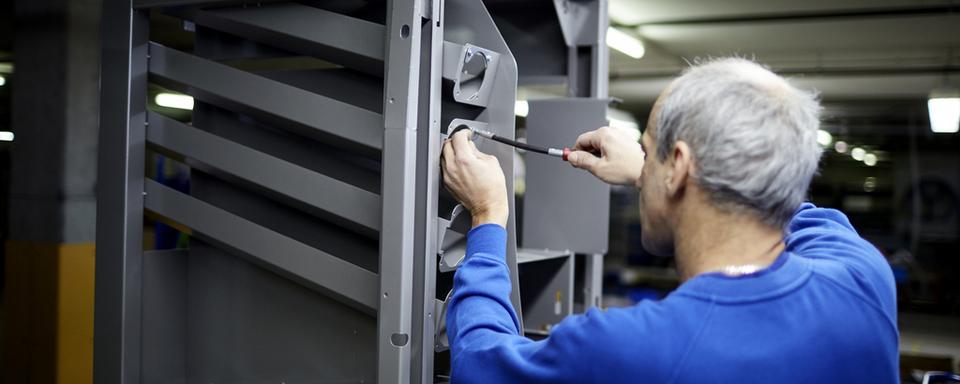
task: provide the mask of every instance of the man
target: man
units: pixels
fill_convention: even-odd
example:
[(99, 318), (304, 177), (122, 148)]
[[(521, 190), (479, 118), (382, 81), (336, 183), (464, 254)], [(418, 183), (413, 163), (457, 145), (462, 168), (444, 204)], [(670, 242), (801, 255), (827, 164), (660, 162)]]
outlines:
[(468, 235), (467, 257), (455, 276), (454, 291), (447, 313), (448, 334), (452, 347), (452, 381), (467, 383), (694, 383), (707, 382), (730, 383), (893, 383), (898, 381), (898, 338), (894, 284), (891, 271), (877, 250), (860, 238), (842, 213), (802, 203), (822, 153), (816, 142), (820, 106), (816, 98), (753, 62), (741, 59), (721, 59), (690, 68), (661, 94), (652, 111), (640, 145), (607, 127), (580, 135), (568, 161), (608, 183), (634, 185), (639, 189), (643, 247), (652, 252), (675, 256), (682, 285), (663, 300), (568, 317), (554, 328), (548, 338), (537, 342), (523, 337), (509, 299), (510, 283), (504, 259), (508, 211), (504, 177), (495, 158), (479, 152), (468, 139), (469, 131), (457, 132), (443, 147), (444, 184), (473, 214), (473, 228)]

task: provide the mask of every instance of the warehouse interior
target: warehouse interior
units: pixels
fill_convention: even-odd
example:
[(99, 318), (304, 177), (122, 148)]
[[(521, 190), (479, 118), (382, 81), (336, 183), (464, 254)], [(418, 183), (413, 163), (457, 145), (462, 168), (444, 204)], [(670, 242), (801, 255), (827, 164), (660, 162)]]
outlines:
[[(960, 3), (954, 0), (727, 0), (392, 0), (282, 1), (204, 0), (13, 0), (0, 3), (0, 272), (0, 383), (384, 382), (449, 382), (451, 358), (443, 318), (457, 268), (465, 256), (470, 219), (442, 184), (439, 163), (442, 140), (462, 126), (538, 145), (570, 148), (579, 134), (606, 125), (641, 136), (658, 95), (691, 65), (731, 55), (757, 61), (802, 89), (816, 91), (823, 106), (817, 140), (824, 153), (808, 193), (810, 203), (843, 211), (858, 232), (884, 256), (896, 281), (899, 381), (923, 383), (925, 372), (959, 380), (960, 350), (960, 66)], [(675, 258), (656, 256), (642, 247), (638, 188), (602, 184), (556, 159), (487, 141), (478, 146), (498, 159), (512, 192), (507, 257), (513, 289), (510, 299), (529, 338), (542, 341), (565, 318), (593, 308), (628, 307), (664, 299), (680, 286)]]

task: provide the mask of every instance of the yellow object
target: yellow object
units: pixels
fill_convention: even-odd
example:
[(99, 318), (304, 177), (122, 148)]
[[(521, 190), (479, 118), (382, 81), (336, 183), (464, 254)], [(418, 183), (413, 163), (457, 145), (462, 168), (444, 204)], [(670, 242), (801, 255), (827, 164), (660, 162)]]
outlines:
[(93, 243), (59, 244), (12, 241), (6, 243), (4, 348), (3, 381), (10, 383), (92, 383), (95, 248)]

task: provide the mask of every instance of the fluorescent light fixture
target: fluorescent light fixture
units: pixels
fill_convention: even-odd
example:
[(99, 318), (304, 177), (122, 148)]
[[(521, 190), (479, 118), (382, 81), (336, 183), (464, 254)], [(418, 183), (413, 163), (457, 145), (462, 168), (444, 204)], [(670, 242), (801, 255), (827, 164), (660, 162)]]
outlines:
[(877, 164), (877, 160), (878, 160), (876, 155), (872, 153), (868, 153), (864, 155), (863, 161), (865, 165), (870, 166), (874, 166)]
[(824, 130), (818, 130), (817, 133), (817, 142), (821, 145), (825, 147), (830, 145), (832, 143), (833, 139), (832, 135), (828, 132)]
[(842, 141), (837, 141), (834, 146), (835, 151), (839, 153), (845, 153), (848, 149), (848, 145), (846, 142)]
[(928, 104), (928, 108), (931, 130), (935, 133), (957, 133), (960, 128), (960, 95), (943, 96), (931, 94)]
[(515, 100), (515, 115), (521, 117), (527, 117), (529, 110), (529, 106), (527, 100)]
[(187, 95), (168, 93), (160, 93), (155, 96), (155, 103), (160, 106), (170, 108), (189, 110), (193, 110), (194, 102), (193, 98)]
[(608, 27), (606, 39), (606, 42), (609, 47), (617, 50), (637, 60), (645, 55), (645, 48), (643, 44), (639, 39), (616, 28), (612, 27)]
[(858, 161), (862, 161), (866, 155), (866, 151), (862, 148), (858, 147), (856, 147), (851, 150), (851, 155), (854, 159)]
[(13, 132), (7, 131), (0, 131), (0, 141), (5, 142), (10, 142), (14, 141), (15, 136)]
[(6, 78), (4, 76), (0, 75), (0, 86), (4, 86), (6, 82)]

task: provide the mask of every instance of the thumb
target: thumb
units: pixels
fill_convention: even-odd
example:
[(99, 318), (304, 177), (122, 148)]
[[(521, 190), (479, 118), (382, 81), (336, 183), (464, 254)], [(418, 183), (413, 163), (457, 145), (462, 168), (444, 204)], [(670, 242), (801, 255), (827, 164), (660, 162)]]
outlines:
[(584, 169), (588, 171), (592, 171), (596, 167), (600, 161), (600, 158), (588, 152), (579, 150), (577, 151), (573, 151), (569, 154), (567, 159), (569, 163), (573, 166), (577, 168)]

